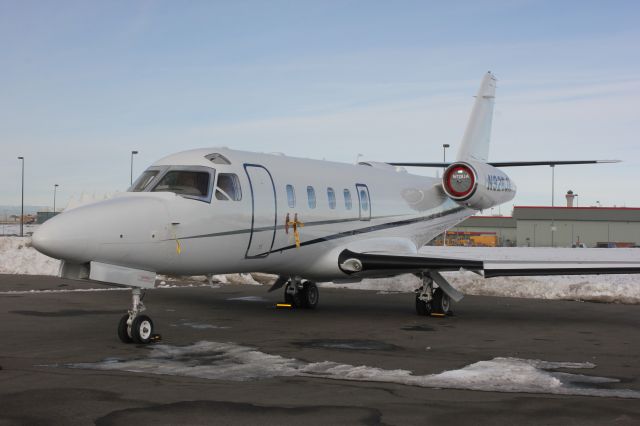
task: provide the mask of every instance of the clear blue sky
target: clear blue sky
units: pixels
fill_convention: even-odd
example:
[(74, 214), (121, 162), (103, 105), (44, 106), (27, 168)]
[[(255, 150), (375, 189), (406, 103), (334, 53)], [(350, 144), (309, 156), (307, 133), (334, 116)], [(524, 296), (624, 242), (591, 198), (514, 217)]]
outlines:
[[(626, 162), (615, 166), (576, 166), (556, 169), (557, 203), (569, 188), (580, 194), (580, 204), (640, 206), (640, 141), (640, 3), (633, 1), (488, 1), (484, 2), (400, 1), (21, 1), (0, 0), (0, 206), (20, 203), (19, 154), (26, 157), (26, 204), (51, 205), (54, 182), (60, 184), (59, 206), (83, 191), (100, 194), (126, 189), (129, 182), (129, 152), (139, 150), (135, 165), (136, 173), (160, 157), (179, 150), (220, 145), (242, 149), (351, 162), (361, 153), (371, 160), (441, 160), (443, 142), (457, 149), (477, 87), (484, 72), (491, 69), (499, 79), (491, 158), (495, 160), (618, 158)], [(550, 203), (550, 168), (509, 170), (520, 189), (515, 205)]]

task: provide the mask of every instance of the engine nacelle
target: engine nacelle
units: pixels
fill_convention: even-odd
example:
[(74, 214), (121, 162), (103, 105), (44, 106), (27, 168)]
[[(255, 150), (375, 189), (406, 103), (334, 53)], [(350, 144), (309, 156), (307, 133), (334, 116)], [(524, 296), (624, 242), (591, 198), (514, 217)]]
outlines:
[(516, 186), (507, 175), (500, 170), (488, 164), (476, 162), (456, 162), (447, 167), (443, 175), (443, 189), (448, 196), (459, 204), (472, 209), (481, 210), (505, 203), (513, 199), (516, 193)]

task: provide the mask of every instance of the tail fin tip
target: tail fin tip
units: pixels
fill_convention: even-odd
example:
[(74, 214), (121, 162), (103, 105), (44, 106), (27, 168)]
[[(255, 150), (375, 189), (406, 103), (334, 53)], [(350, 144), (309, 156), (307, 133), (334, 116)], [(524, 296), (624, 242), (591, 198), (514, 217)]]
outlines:
[(457, 158), (458, 161), (472, 160), (484, 162), (488, 161), (489, 148), (495, 96), (496, 84), (497, 79), (490, 70), (484, 76), (477, 94), (465, 132), (460, 147)]

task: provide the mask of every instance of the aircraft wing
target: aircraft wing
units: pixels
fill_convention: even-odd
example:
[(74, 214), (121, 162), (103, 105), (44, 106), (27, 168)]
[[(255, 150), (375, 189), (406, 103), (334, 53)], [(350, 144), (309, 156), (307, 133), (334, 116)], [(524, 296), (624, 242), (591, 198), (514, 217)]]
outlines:
[(486, 278), (502, 276), (580, 275), (601, 274), (640, 274), (640, 249), (536, 248), (434, 247), (423, 247), (417, 254), (401, 254), (374, 250), (357, 252), (347, 249), (340, 254), (339, 261), (340, 267), (345, 273), (366, 276), (432, 271), (437, 272), (465, 269), (481, 273)]

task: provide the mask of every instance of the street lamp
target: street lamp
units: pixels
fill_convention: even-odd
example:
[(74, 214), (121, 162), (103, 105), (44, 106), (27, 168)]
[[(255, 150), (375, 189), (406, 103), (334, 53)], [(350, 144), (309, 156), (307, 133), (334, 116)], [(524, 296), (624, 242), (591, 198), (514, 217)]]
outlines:
[(21, 208), (20, 227), (20, 236), (23, 237), (24, 212), (24, 157), (19, 155), (18, 159), (22, 161), (22, 170), (21, 201)]
[(579, 206), (579, 202), (578, 198), (579, 196), (578, 194), (574, 194), (576, 203), (576, 208), (580, 207)]
[(59, 186), (58, 184), (54, 184), (54, 189), (53, 206), (53, 212), (55, 216), (56, 208), (56, 193), (57, 189)]
[[(443, 144), (443, 163), (446, 163), (446, 149), (450, 147), (450, 144)], [(446, 246), (446, 243), (447, 231), (446, 228), (443, 234), (443, 246)], [(443, 164), (443, 178), (444, 176), (444, 170), (446, 169), (446, 165)]]
[(450, 147), (450, 144), (443, 144), (443, 163), (446, 163), (446, 149)]
[(551, 206), (554, 207), (554, 203), (555, 183), (555, 165), (551, 164), (553, 165), (550, 166), (552, 170), (552, 199)]
[(138, 154), (138, 151), (136, 150), (132, 150), (131, 153), (131, 164), (130, 171), (131, 169), (130, 178), (130, 185), (132, 185), (133, 181), (133, 161), (134, 155)]

